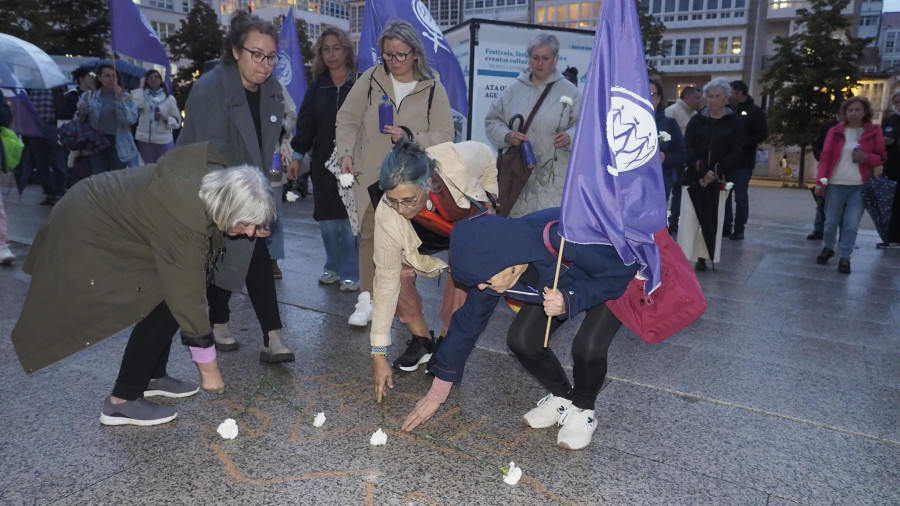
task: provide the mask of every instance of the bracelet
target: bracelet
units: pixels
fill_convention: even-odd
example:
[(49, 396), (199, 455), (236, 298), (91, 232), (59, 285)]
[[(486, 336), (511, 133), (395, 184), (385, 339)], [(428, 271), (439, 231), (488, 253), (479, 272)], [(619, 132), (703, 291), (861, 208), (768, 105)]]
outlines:
[(371, 354), (373, 357), (379, 355), (387, 356), (387, 347), (382, 347), (372, 346), (371, 349)]

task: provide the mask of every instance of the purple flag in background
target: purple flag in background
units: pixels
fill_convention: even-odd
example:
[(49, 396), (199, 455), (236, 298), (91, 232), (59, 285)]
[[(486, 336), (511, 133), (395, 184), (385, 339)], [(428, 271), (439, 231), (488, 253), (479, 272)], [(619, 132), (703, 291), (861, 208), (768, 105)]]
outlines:
[(305, 95), (307, 87), (304, 63), (300, 47), (292, 6), (286, 16), (279, 37), (279, 42), (277, 50), (278, 60), (273, 73), (286, 89), (294, 102), (295, 106), (295, 113), (297, 113)]
[(402, 19), (413, 25), (422, 41), (425, 49), (427, 62), (438, 73), (442, 84), (446, 88), (451, 108), (462, 116), (466, 116), (468, 112), (467, 86), (459, 62), (453, 53), (440, 28), (425, 5), (419, 0), (370, 0), (365, 3), (365, 8), (358, 53), (358, 71), (363, 72), (381, 60), (377, 42), (385, 25), (392, 19)]
[(110, 8), (112, 43), (113, 51), (139, 60), (157, 64), (165, 68), (165, 79), (167, 87), (171, 90), (171, 71), (169, 58), (164, 47), (155, 31), (133, 0), (110, 0)]
[(650, 96), (647, 69), (635, 1), (604, 1), (599, 15), (591, 65), (588, 73), (563, 194), (560, 231), (568, 242), (613, 245), (626, 265), (638, 262), (640, 274), (648, 280), (645, 286), (648, 293), (659, 287), (661, 277), (659, 251), (651, 235), (666, 225), (666, 211), (660, 158), (658, 154), (658, 136)]

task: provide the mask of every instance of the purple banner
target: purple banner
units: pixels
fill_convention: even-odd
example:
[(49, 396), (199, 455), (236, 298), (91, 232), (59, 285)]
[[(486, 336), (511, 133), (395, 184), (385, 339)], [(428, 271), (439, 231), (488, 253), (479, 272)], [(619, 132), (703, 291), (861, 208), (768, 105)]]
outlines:
[(288, 92), (295, 105), (295, 114), (297, 113), (306, 93), (307, 87), (304, 63), (300, 46), (292, 6), (286, 16), (279, 37), (279, 42), (277, 50), (278, 60), (274, 70), (274, 74)]
[(139, 8), (132, 0), (110, 0), (110, 8), (112, 43), (113, 51), (139, 60), (157, 64), (165, 67), (165, 79), (167, 87), (171, 90), (171, 69), (168, 55), (157, 34)]
[(666, 206), (654, 113), (650, 97), (648, 75), (635, 2), (607, 2), (602, 3), (592, 55), (592, 62), (587, 77), (563, 194), (560, 231), (568, 242), (613, 245), (626, 265), (637, 263), (641, 276), (647, 279), (647, 291), (652, 292), (660, 285), (660, 257), (651, 234), (666, 226)]

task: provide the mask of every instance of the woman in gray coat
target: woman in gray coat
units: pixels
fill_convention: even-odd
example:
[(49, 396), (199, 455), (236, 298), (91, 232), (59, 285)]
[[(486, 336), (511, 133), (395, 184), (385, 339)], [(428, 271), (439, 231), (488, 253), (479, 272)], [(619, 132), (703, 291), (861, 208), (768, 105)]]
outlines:
[(206, 143), (177, 148), (163, 156), (158, 163), (126, 171), (113, 171), (94, 176), (75, 185), (55, 207), (37, 235), (22, 270), (33, 276), (20, 318), (12, 332), (12, 340), (24, 370), (31, 373), (97, 343), (134, 324), (114, 389), (101, 410), (101, 422), (108, 425), (152, 425), (169, 421), (177, 415), (173, 407), (144, 400), (148, 396), (186, 397), (198, 391), (197, 385), (166, 376), (167, 358), (173, 337), (180, 326), (183, 343), (189, 345), (201, 374), (202, 387), (219, 393), (225, 388), (217, 364), (204, 296), (216, 259), (224, 249), (222, 231), (230, 235), (266, 236), (264, 226), (274, 218), (274, 205), (267, 182), (256, 169), (246, 166), (224, 170), (225, 161)]
[[(284, 109), (283, 88), (272, 74), (277, 58), (278, 33), (272, 24), (242, 11), (233, 16), (230, 30), (225, 39), (222, 63), (204, 75), (194, 84), (186, 104), (184, 126), (177, 145), (207, 140), (222, 154), (229, 165), (247, 164), (267, 170), (275, 152), (279, 149)], [(263, 345), (260, 352), (260, 360), (266, 362), (294, 361), (294, 355), (284, 342), (281, 333), (282, 324), (278, 310), (271, 259), (266, 241), (228, 240), (228, 253), (219, 266), (220, 273), (207, 295), (217, 349), (224, 351), (237, 349), (239, 343), (229, 334), (228, 323), (230, 317), (229, 304), (231, 292), (240, 292), (245, 283), (263, 335)]]
[[(562, 193), (576, 124), (580, 107), (581, 92), (557, 70), (559, 42), (554, 35), (540, 34), (528, 44), (529, 66), (493, 103), (485, 119), (486, 134), (499, 150), (518, 145), (525, 141), (531, 142), (537, 162), (536, 166), (513, 206), (509, 217), (520, 217), (541, 209), (560, 206)], [(511, 118), (518, 114), (526, 120), (543, 92), (548, 86), (552, 87), (536, 114), (527, 132), (512, 131), (508, 126)], [(500, 204), (505, 206), (504, 195), (500, 195)]]

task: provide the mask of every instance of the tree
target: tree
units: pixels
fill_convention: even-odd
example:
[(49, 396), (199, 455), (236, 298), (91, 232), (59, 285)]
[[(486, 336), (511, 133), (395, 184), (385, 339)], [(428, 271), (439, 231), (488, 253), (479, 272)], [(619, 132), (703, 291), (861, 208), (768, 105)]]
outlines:
[[(662, 43), (662, 39), (663, 35), (666, 30), (665, 24), (649, 13), (647, 7), (643, 5), (641, 0), (636, 0), (640, 27), (646, 56), (651, 57), (665, 58), (669, 53), (671, 46), (671, 42)], [(659, 74), (656, 68), (656, 60), (648, 58), (647, 61), (648, 69), (654, 74)]]
[(306, 21), (299, 19), (295, 19), (296, 26), (298, 35), (298, 39), (304, 63), (306, 82), (310, 83), (313, 79), (311, 68), (312, 62), (315, 57), (315, 53), (313, 49), (313, 44), (308, 38), (307, 25)]
[(187, 60), (191, 61), (188, 65), (180, 67), (176, 73), (173, 84), (176, 101), (183, 107), (194, 82), (204, 70), (205, 62), (218, 59), (221, 55), (224, 40), (226, 33), (223, 27), (219, 23), (215, 11), (205, 2), (194, 2), (194, 6), (188, 14), (186, 19), (180, 21), (180, 26), (178, 30), (164, 41), (170, 52), (172, 61)]
[(106, 56), (105, 46), (110, 41), (110, 23), (108, 0), (82, 0), (75, 4), (68, 0), (3, 0), (3, 5), (0, 9), (0, 23), (3, 32), (20, 38), (37, 46), (49, 54), (85, 56)]
[(857, 64), (863, 49), (870, 39), (851, 37), (850, 22), (841, 12), (848, 4), (850, 0), (809, 0), (810, 8), (797, 9), (796, 31), (793, 35), (775, 37), (776, 56), (772, 65), (762, 73), (763, 93), (775, 98), (767, 111), (770, 142), (777, 146), (800, 145), (799, 181), (803, 182), (805, 150), (814, 140), (821, 124), (833, 115), (833, 101), (851, 96), (851, 89), (858, 86), (860, 74)]

